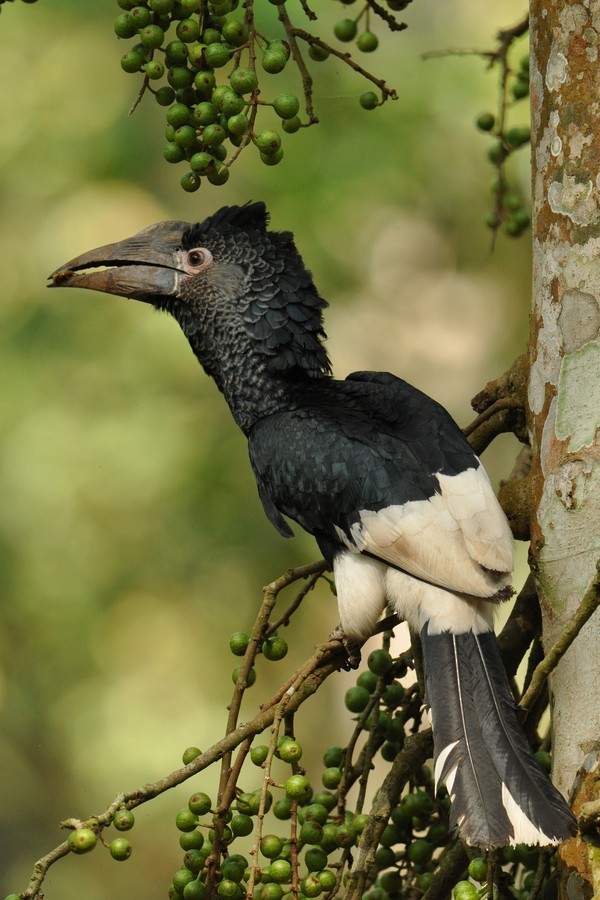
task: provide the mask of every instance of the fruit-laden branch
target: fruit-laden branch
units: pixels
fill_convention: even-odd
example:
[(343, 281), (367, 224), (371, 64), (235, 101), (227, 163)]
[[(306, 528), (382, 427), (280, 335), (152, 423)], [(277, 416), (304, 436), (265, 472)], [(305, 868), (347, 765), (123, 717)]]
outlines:
[[(85, 820), (68, 819), (61, 823), (64, 828), (76, 828), (86, 827), (99, 834), (112, 823), (118, 810), (123, 808), (134, 809), (182, 783), (224, 757), (245, 741), (260, 733), (273, 724), (284, 697), (286, 714), (293, 713), (310, 697), (316, 692), (324, 681), (344, 664), (347, 654), (340, 639), (334, 635), (317, 647), (312, 657), (291, 676), (268, 701), (263, 704), (256, 716), (227, 733), (223, 738), (183, 767), (173, 771), (157, 781), (118, 795), (104, 811)], [(268, 618), (265, 614), (265, 609), (271, 609), (277, 596), (283, 588), (299, 580), (316, 578), (325, 570), (325, 563), (321, 561), (295, 569), (290, 569), (282, 576), (264, 589), (264, 599), (256, 621), (265, 629), (268, 625)], [(28, 887), (20, 896), (25, 900), (32, 900), (41, 896), (39, 892), (48, 871), (53, 864), (73, 850), (68, 842), (64, 842), (36, 862)]]
[(468, 857), (464, 846), (458, 838), (446, 846), (442, 853), (432, 882), (424, 895), (423, 900), (446, 900), (451, 896), (452, 888), (466, 871), (468, 863)]
[(486, 216), (485, 221), (493, 233), (493, 243), (501, 225), (508, 237), (517, 237), (528, 229), (531, 219), (517, 193), (509, 192), (506, 164), (513, 153), (530, 143), (531, 135), (529, 125), (507, 127), (507, 118), (515, 102), (529, 96), (529, 58), (526, 54), (521, 58), (518, 70), (514, 67), (510, 58), (514, 47), (529, 30), (529, 16), (525, 16), (513, 26), (498, 31), (496, 35), (496, 47), (486, 50), (471, 48), (452, 48), (430, 51), (423, 54), (424, 59), (449, 56), (476, 56), (486, 61), (489, 68), (496, 67), (499, 71), (497, 113), (485, 112), (478, 116), (476, 123), (479, 130), (494, 138), (494, 143), (488, 147), (487, 158), (495, 168), (496, 177), (492, 187), (494, 198), (494, 207)]
[[(290, 620), (306, 595), (326, 570), (323, 560), (289, 571), (263, 589), (263, 601), (253, 628), (235, 686), (224, 738), (186, 765), (155, 782), (117, 796), (103, 812), (86, 820), (68, 819), (62, 825), (75, 831), (84, 827), (99, 835), (112, 824), (119, 810), (130, 810), (173, 788), (217, 762), (222, 761), (221, 781), (214, 819), (215, 838), (207, 869), (214, 863), (215, 873), (220, 857), (219, 845), (242, 766), (253, 738), (272, 726), (271, 760), (282, 721), (291, 728), (292, 716), (330, 675), (347, 662), (347, 652), (336, 630), (260, 709), (250, 721), (242, 724), (238, 722), (242, 700), (256, 657), (264, 641)], [(362, 835), (347, 890), (348, 900), (360, 896), (365, 888), (378, 842), (390, 813), (411, 773), (419, 769), (430, 753), (431, 733), (420, 731), (407, 737), (378, 793), (367, 825)], [(505, 656), (509, 654), (512, 672), (539, 629), (539, 614), (528, 582), (517, 601), (503, 635)], [(499, 425), (497, 413), (501, 409), (519, 409), (519, 385), (523, 368), (520, 359), (508, 373), (478, 395), (483, 413), (467, 431), (471, 441), (492, 421)], [(369, 739), (356, 762), (352, 762), (352, 746), (347, 747), (344, 790), (340, 790), (341, 806), (347, 789), (361, 779), (361, 810), (364, 797), (364, 781), (371, 767), (370, 758), (381, 748), (382, 738), (376, 733), (380, 694), (376, 690), (372, 704), (359, 716), (355, 737), (366, 728), (369, 732)], [(535, 670), (531, 685), (522, 700), (522, 705), (529, 704), (537, 695), (546, 677), (598, 604), (600, 596), (597, 580), (588, 593), (577, 616), (543, 662)], [(37, 862), (27, 889), (21, 896), (27, 900), (37, 898), (49, 867), (73, 849), (71, 842), (64, 842)], [(274, 622), (269, 622), (282, 589), (303, 580), (303, 587)], [(448, 868), (455, 874), (464, 863), (464, 855), (456, 849), (448, 858)], [(377, 633), (393, 628), (399, 621), (396, 615), (379, 622)], [(516, 640), (512, 624), (516, 621), (524, 623)], [(349, 850), (340, 864), (340, 877), (349, 858)], [(372, 707), (374, 727), (366, 727)], [(267, 787), (269, 774), (266, 768), (263, 789)], [(232, 754), (237, 747), (238, 753), (234, 762)], [(416, 728), (421, 718), (415, 714)]]
[(426, 729), (407, 738), (403, 749), (396, 757), (375, 798), (367, 825), (362, 833), (355, 861), (349, 876), (344, 900), (360, 900), (363, 895), (368, 877), (373, 867), (376, 850), (393, 808), (397, 804), (402, 790), (414, 772), (423, 765), (433, 752), (433, 742), (431, 729)]

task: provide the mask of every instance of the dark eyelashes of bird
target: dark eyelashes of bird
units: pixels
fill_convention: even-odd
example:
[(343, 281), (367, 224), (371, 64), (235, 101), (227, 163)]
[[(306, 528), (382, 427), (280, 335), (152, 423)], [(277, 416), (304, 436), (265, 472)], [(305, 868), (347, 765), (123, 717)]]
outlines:
[(174, 221), (154, 224), (130, 238), (83, 253), (53, 273), (50, 287), (81, 287), (143, 301), (175, 316), (203, 368), (215, 381), (248, 441), (250, 460), (265, 513), (281, 535), (292, 537), (291, 519), (314, 536), (335, 577), (341, 623), (347, 638), (360, 642), (369, 636), (388, 602), (422, 637), (426, 690), (433, 726), (435, 784), (445, 783), (451, 799), (451, 820), (467, 843), (486, 848), (511, 844), (552, 845), (570, 837), (576, 824), (569, 807), (538, 764), (521, 729), (492, 628), (494, 607), (512, 593), (513, 541), (508, 524), (481, 463), (444, 407), (389, 372), (355, 372), (342, 381), (334, 379), (324, 344), (323, 311), (326, 306), (289, 233), (270, 230), (264, 203), (225, 207), (199, 224)]

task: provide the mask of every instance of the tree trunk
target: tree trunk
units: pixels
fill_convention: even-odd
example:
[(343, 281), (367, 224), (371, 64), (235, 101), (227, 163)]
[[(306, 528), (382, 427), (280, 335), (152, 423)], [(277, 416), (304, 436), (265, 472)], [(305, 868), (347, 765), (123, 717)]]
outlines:
[[(532, 478), (532, 559), (542, 607), (546, 650), (560, 635), (596, 576), (600, 553), (600, 190), (600, 3), (563, 0), (531, 0), (531, 78), (533, 206), (533, 290), (530, 350), (529, 423), (534, 459)], [(554, 708), (553, 744), (555, 784), (571, 800), (576, 814), (584, 801), (598, 797), (600, 730), (600, 613), (598, 609), (561, 661), (551, 680)], [(576, 837), (561, 849), (561, 895), (572, 898), (600, 896), (600, 865), (590, 845)]]

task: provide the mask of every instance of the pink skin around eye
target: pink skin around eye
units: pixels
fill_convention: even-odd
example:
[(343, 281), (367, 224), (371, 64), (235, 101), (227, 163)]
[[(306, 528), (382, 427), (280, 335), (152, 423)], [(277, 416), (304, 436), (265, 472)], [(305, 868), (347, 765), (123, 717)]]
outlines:
[(190, 275), (196, 275), (210, 266), (213, 260), (212, 254), (205, 248), (194, 248), (185, 252), (183, 256), (183, 267), (186, 273)]

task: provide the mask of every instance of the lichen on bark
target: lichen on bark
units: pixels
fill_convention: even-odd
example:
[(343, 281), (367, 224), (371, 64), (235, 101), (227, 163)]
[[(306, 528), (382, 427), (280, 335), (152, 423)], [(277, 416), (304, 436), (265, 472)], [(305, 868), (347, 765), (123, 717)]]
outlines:
[[(556, 639), (593, 581), (600, 552), (600, 246), (598, 235), (600, 220), (600, 3), (534, 0), (531, 5), (531, 59), (533, 235), (533, 297), (528, 396), (530, 437), (533, 449), (532, 557), (543, 614), (545, 647)], [(554, 700), (554, 780), (577, 808), (580, 802), (577, 774), (590, 752), (598, 754), (600, 733), (600, 614), (597, 610), (562, 660), (551, 681)], [(591, 895), (593, 859), (581, 838), (574, 838), (563, 849), (564, 880), (583, 897)]]

